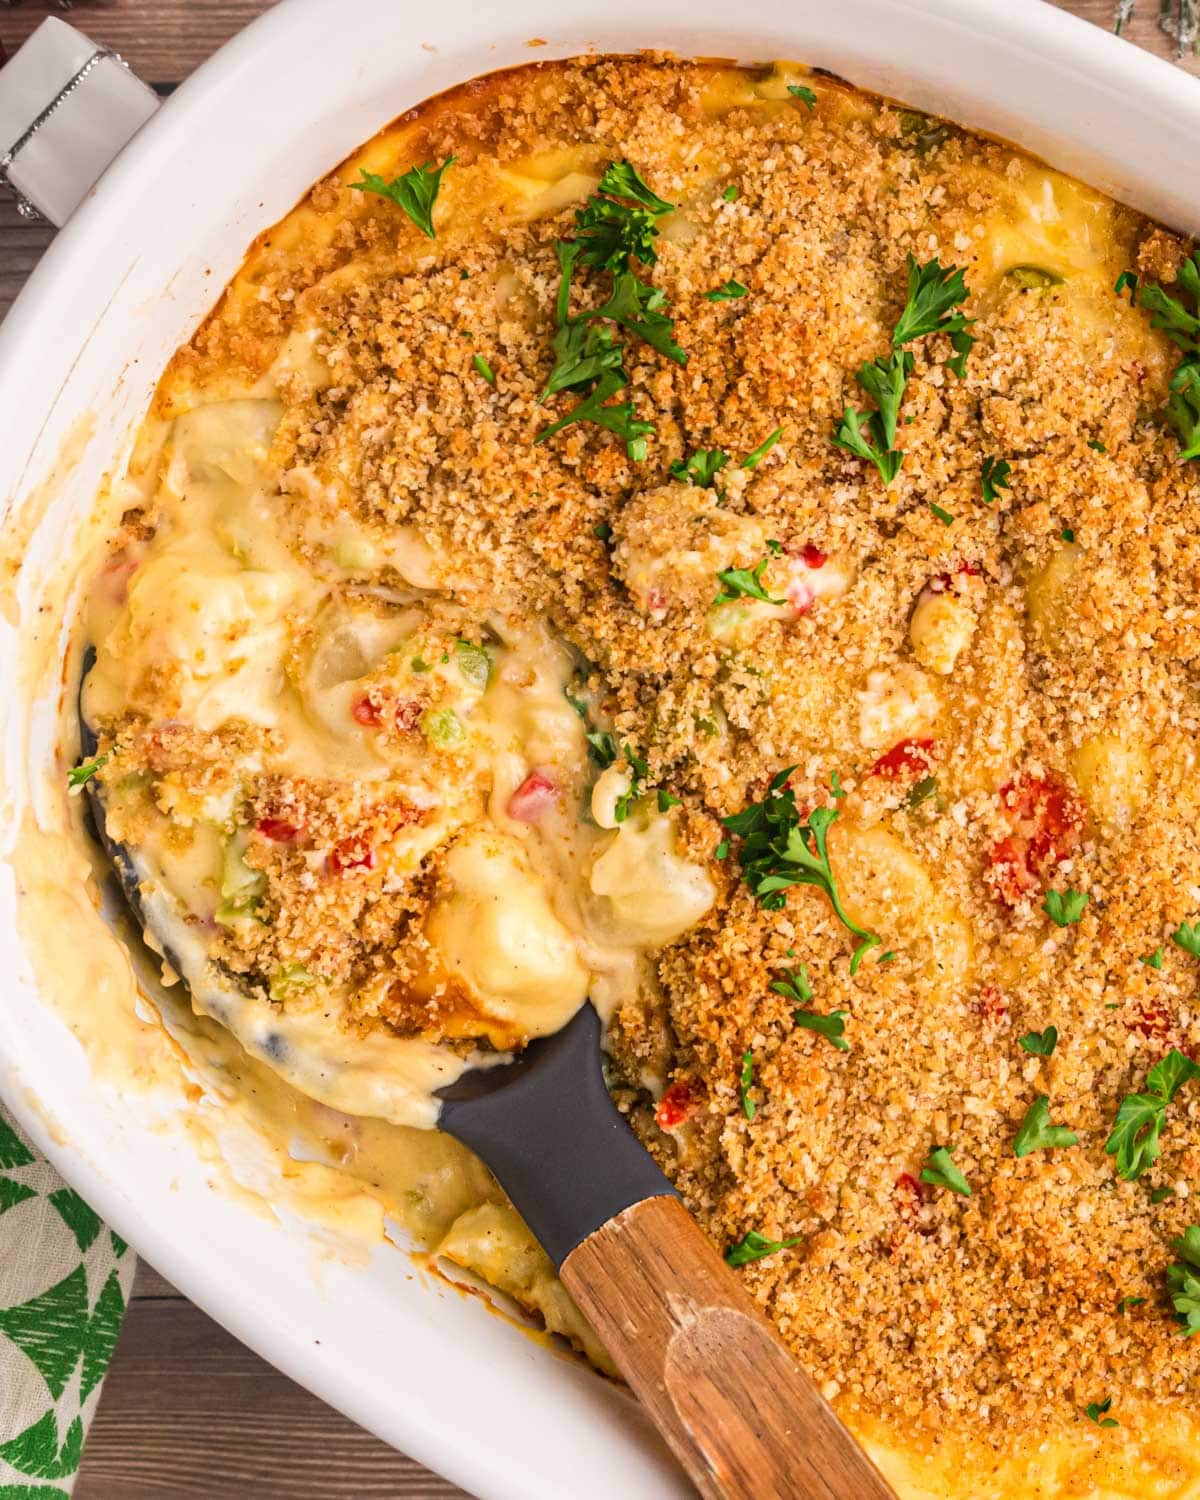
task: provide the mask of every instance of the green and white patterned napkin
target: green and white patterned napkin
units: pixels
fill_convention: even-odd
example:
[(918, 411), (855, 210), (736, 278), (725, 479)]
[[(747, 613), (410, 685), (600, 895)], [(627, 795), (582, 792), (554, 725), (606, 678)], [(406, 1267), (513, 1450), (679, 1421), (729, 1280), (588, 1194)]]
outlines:
[(66, 1500), (74, 1484), (86, 1430), (97, 1405), (101, 1383), (117, 1342), (135, 1267), (135, 1255), (26, 1142), (0, 1105), (0, 1500)]

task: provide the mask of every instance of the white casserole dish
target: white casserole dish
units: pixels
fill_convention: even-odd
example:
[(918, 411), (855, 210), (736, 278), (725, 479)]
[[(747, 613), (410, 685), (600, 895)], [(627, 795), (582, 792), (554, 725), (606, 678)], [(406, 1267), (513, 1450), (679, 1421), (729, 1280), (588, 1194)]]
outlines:
[[(27, 548), (18, 587), (25, 595), (87, 511), (104, 475), (118, 469), (163, 365), (217, 296), (253, 236), (285, 213), (314, 180), (401, 110), (474, 75), (537, 58), (649, 48), (751, 61), (790, 57), (1019, 143), (1119, 198), (1184, 229), (1200, 229), (1200, 193), (1192, 185), (1195, 142), (1200, 138), (1200, 86), (1180, 72), (1036, 0), (743, 0), (737, 8), (704, 0), (447, 0), (433, 9), (380, 0), (284, 0), (185, 84), (123, 153), (47, 254), (0, 331), (0, 457), (7, 531), (19, 526), (49, 475), (56, 488)], [(486, 1500), (598, 1500), (620, 1494), (648, 1500), (688, 1493), (629, 1399), (385, 1249), (363, 1270), (319, 1258), (305, 1229), (269, 1223), (215, 1188), (177, 1120), (151, 1131), (135, 1102), (92, 1080), (83, 1048), (39, 994), (15, 931), (16, 882), (10, 865), (0, 862), (0, 949), (7, 979), (0, 1015), (0, 1093), (42, 1147), (100, 1212), (171, 1280), (251, 1346), (347, 1414)], [(0, 840), (9, 848), (36, 772), (53, 759), (57, 702), (29, 697), (17, 642), (28, 621), (0, 618), (0, 699), (5, 705), (6, 753), (0, 761)]]

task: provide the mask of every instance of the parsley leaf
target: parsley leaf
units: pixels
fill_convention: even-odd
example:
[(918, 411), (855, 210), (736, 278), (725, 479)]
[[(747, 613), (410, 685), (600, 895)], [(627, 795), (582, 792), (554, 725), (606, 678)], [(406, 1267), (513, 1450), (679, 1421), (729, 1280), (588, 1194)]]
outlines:
[(656, 431), (655, 424), (634, 419), (632, 403), (628, 401), (611, 405), (605, 404), (625, 386), (624, 378), (611, 370), (605, 370), (594, 389), (575, 407), (562, 417), (539, 432), (534, 439), (534, 443), (541, 443), (567, 426), (579, 421), (590, 421), (615, 433), (625, 440), (628, 456), (638, 462), (646, 457), (645, 436)]
[[(861, 412), (848, 406), (843, 411), (841, 424), (837, 429), (833, 440), (836, 445), (875, 465), (885, 485), (890, 485), (899, 471), (904, 456), (902, 452), (891, 450), (887, 442), (880, 412)], [(862, 428), (866, 421), (866, 433)]]
[(1116, 294), (1119, 298), (1124, 291), (1128, 289), (1131, 306), (1135, 303), (1139, 282), (1139, 278), (1136, 273), (1126, 270), (1119, 274), (1114, 289)]
[(1167, 412), (1168, 423), (1176, 433), (1181, 445), (1181, 458), (1185, 460), (1200, 458), (1200, 362), (1195, 355), (1181, 362), (1171, 381)]
[(912, 372), (914, 362), (912, 354), (906, 350), (896, 350), (889, 359), (878, 358), (861, 366), (856, 377), (860, 387), (877, 403), (879, 422), (877, 429), (881, 446), (891, 450), (895, 447), (899, 408), (904, 394), (907, 379)]
[(1179, 1261), (1169, 1266), (1166, 1273), (1168, 1291), (1185, 1336), (1192, 1336), (1200, 1331), (1200, 1226), (1188, 1226), (1183, 1237), (1171, 1242), (1171, 1248), (1180, 1257)]
[(697, 487), (710, 488), (714, 486), (716, 475), (729, 463), (729, 454), (719, 448), (707, 449), (698, 449), (684, 462), (675, 462), (670, 465), (670, 473), (673, 478)]
[(435, 239), (436, 235), (432, 220), (432, 212), (440, 190), (442, 173), (457, 159), (451, 155), (436, 170), (427, 162), (411, 169), (389, 183), (376, 174), (361, 171), (361, 181), (350, 185), (353, 190), (374, 194), (390, 199), (400, 206), (415, 226), (428, 238)]
[(994, 502), (1000, 490), (1010, 489), (1009, 477), (1011, 473), (1011, 464), (1006, 460), (988, 456), (983, 459), (981, 474), (982, 497), (985, 503), (990, 504)]
[(1043, 1032), (1031, 1031), (1019, 1039), (1019, 1045), (1030, 1054), (1045, 1057), (1051, 1056), (1056, 1048), (1059, 1037), (1057, 1030), (1054, 1026), (1049, 1026)]
[(1072, 1131), (1064, 1127), (1052, 1125), (1049, 1119), (1049, 1100), (1047, 1095), (1041, 1094), (1030, 1105), (1014, 1140), (1013, 1147), (1015, 1156), (1021, 1158), (1036, 1150), (1069, 1147), (1078, 1143), (1078, 1136)]
[[(1131, 303), (1137, 298), (1143, 308), (1151, 313), (1151, 326), (1162, 332), (1183, 351), (1183, 357), (1172, 378), (1166, 414), (1168, 423), (1179, 438), (1183, 460), (1200, 459), (1200, 304), (1200, 255), (1200, 250), (1184, 261), (1177, 274), (1176, 285), (1182, 295), (1173, 295), (1160, 285), (1139, 286), (1137, 277), (1126, 271), (1118, 280), (1116, 289), (1119, 295), (1124, 286), (1129, 287)], [(1189, 299), (1197, 311), (1191, 311), (1184, 300)]]
[(815, 105), (817, 96), (813, 90), (805, 86), (799, 85), (787, 85), (788, 94), (799, 99), (812, 111)]
[(742, 597), (747, 597), (759, 600), (774, 606), (786, 606), (787, 600), (772, 598), (763, 587), (761, 578), (770, 558), (763, 558), (752, 570), (733, 568), (717, 572), (716, 577), (722, 588), (713, 602), (714, 607), (726, 603), (733, 602)]
[(628, 161), (610, 163), (602, 176), (596, 192), (575, 216), (580, 264), (598, 270), (627, 271), (631, 258), (651, 266), (657, 259), (655, 243), (658, 233), (658, 220), (675, 207), (654, 193)]
[(845, 911), (830, 864), (826, 843), (829, 829), (839, 816), (837, 809), (817, 807), (802, 824), (793, 791), (787, 784), (795, 766), (779, 772), (770, 784), (764, 800), (722, 820), (724, 826), (743, 841), (738, 854), (744, 881), (766, 910), (778, 910), (785, 904), (784, 890), (797, 885), (814, 886), (824, 892), (840, 921), (851, 933), (862, 940), (852, 956), (851, 973), (856, 973), (865, 953), (880, 942), (879, 937), (854, 923)]
[(771, 983), (770, 989), (774, 992), (797, 1001), (802, 1005), (807, 1005), (813, 998), (813, 992), (808, 978), (806, 964), (800, 963), (797, 968), (787, 972), (784, 977)]
[(914, 785), (905, 798), (903, 804), (906, 809), (913, 810), (938, 793), (938, 778), (932, 775), (923, 778)]
[(1114, 1124), (1105, 1146), (1106, 1153), (1115, 1157), (1117, 1173), (1125, 1180), (1135, 1180), (1154, 1164), (1161, 1153), (1160, 1135), (1165, 1124), (1167, 1108), (1182, 1084), (1200, 1074), (1200, 1068), (1176, 1049), (1172, 1049), (1148, 1072), (1146, 1092), (1126, 1095), (1120, 1104)]
[(943, 525), (949, 526), (953, 523), (954, 515), (935, 503), (929, 501), (929, 507), (931, 511)]
[(940, 332), (955, 336), (961, 333), (974, 321), (953, 310), (969, 296), (963, 267), (942, 267), (936, 258), (921, 265), (910, 252), (907, 258), (908, 276), (907, 302), (893, 333), (893, 345), (898, 348), (919, 338)]
[(634, 202), (658, 216), (672, 211), (675, 206), (655, 194), (628, 160), (624, 159), (609, 164), (601, 178), (597, 192)]
[(748, 1121), (753, 1121), (757, 1112), (757, 1105), (750, 1095), (750, 1091), (754, 1084), (754, 1068), (752, 1051), (747, 1049), (743, 1057), (739, 1083), (739, 1089), (743, 1114)]
[(1161, 970), (1163, 966), (1165, 951), (1163, 946), (1160, 946), (1150, 954), (1140, 957), (1138, 962), (1147, 966), (1155, 970)]
[(1112, 1405), (1112, 1398), (1108, 1397), (1104, 1401), (1099, 1403), (1093, 1402), (1086, 1405), (1085, 1412), (1088, 1418), (1102, 1428), (1114, 1428), (1120, 1425), (1116, 1419), (1106, 1416)]
[(715, 302), (739, 299), (748, 295), (748, 288), (738, 280), (729, 279), (721, 286), (704, 293), (704, 299)]
[(665, 813), (675, 806), (681, 805), (681, 800), (664, 788), (658, 788), (657, 793), (657, 807), (660, 812)]
[(1059, 928), (1078, 923), (1088, 903), (1089, 898), (1088, 894), (1069, 889), (1063, 892), (1052, 889), (1047, 891), (1042, 909)]
[(805, 1008), (813, 997), (805, 965), (801, 964), (794, 970), (790, 971), (770, 985), (771, 990), (785, 997), (799, 1002), (800, 1007), (793, 1012), (793, 1022), (802, 1028), (814, 1031), (821, 1035), (839, 1050), (850, 1051), (849, 1044), (844, 1038), (846, 1011), (839, 1010), (826, 1014), (820, 1014)]
[(496, 375), (488, 361), (482, 355), (476, 354), (473, 358), (472, 363), (475, 369), (487, 383), (494, 387), (496, 383)]
[(569, 686), (565, 686), (563, 690), (565, 698), (583, 723), (585, 740), (588, 746), (589, 759), (601, 769), (606, 769), (617, 760), (618, 748), (614, 735), (609, 731), (598, 731), (593, 724), (587, 703), (572, 693)]
[(730, 202), (736, 201), (739, 195), (739, 189), (737, 185), (731, 184), (725, 188), (721, 196), (723, 201)]
[(1119, 1314), (1145, 1304), (1146, 1300), (1144, 1297), (1125, 1296), (1117, 1303), (1117, 1310)]
[(753, 470), (779, 441), (783, 433), (783, 429), (780, 425), (765, 440), (741, 461), (740, 467), (744, 469)]
[(802, 1238), (798, 1236), (779, 1241), (769, 1239), (752, 1229), (739, 1242), (728, 1249), (725, 1256), (726, 1263), (736, 1268), (799, 1244)]
[(973, 1191), (965, 1177), (952, 1161), (953, 1148), (941, 1146), (931, 1148), (929, 1155), (929, 1164), (920, 1173), (920, 1181), (936, 1186), (943, 1186), (956, 1193), (969, 1198)]
[(67, 778), (67, 786), (70, 792), (79, 791), (101, 770), (111, 757), (112, 751), (97, 756), (93, 760), (82, 763), (68, 771)]
[(1193, 924), (1182, 922), (1171, 936), (1171, 940), (1182, 949), (1193, 956), (1200, 957), (1200, 922)]

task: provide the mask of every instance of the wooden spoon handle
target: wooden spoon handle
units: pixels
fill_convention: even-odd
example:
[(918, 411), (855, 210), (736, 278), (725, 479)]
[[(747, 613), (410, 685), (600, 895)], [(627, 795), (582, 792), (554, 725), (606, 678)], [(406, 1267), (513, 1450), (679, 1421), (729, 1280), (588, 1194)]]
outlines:
[(561, 1277), (705, 1500), (897, 1500), (891, 1489), (778, 1338), (738, 1280), (676, 1198), (661, 1195), (629, 1207), (584, 1239), (562, 1263)]

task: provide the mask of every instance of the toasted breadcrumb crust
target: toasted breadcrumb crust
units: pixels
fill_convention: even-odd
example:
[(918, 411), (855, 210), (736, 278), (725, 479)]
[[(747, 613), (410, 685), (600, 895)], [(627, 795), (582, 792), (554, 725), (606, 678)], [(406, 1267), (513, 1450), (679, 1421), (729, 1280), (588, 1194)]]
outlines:
[[(738, 879), (736, 855), (711, 865), (722, 895), (700, 927), (659, 955), (655, 1000), (623, 1008), (610, 1032), (622, 1106), (707, 1231), (724, 1247), (751, 1230), (803, 1242), (740, 1273), (828, 1394), (881, 1414), (898, 1430), (1027, 1436), (1112, 1392), (1195, 1401), (1200, 1343), (1179, 1337), (1162, 1284), (1200, 1166), (1200, 1091), (1184, 1089), (1171, 1108), (1161, 1161), (1138, 1182), (1119, 1181), (1102, 1147), (1118, 1105), (1169, 1047), (1200, 1048), (1196, 961), (1168, 942), (1175, 924), (1200, 912), (1196, 662), (1200, 652), (1198, 482), (1161, 417), (1174, 355), (1110, 279), (1125, 264), (1169, 280), (1184, 249), (1172, 235), (1096, 198), (1096, 235), (1108, 245), (1105, 275), (1031, 287), (991, 264), (988, 245), (1032, 164), (1012, 148), (951, 127), (923, 128), (897, 108), (820, 78), (814, 110), (784, 97), (716, 105), (715, 71), (669, 59), (588, 60), (491, 77), (405, 119), (363, 160), (392, 170), (453, 155), (428, 242), (390, 202), (349, 190), (356, 171), (337, 172), (258, 246), (217, 312), (176, 360), (159, 401), (166, 412), (222, 379), (258, 380), (294, 330), (316, 327), (333, 384), (287, 390), (277, 453), (288, 507), (321, 487), (368, 526), (410, 525), (433, 546), (443, 580), (466, 606), (542, 614), (583, 653), (615, 733), (639, 745), (655, 782), (684, 798), (691, 852), (712, 861), (722, 818), (756, 799), (787, 765), (801, 806), (829, 805), (833, 771), (846, 789), (834, 855), (871, 831), (915, 857), (946, 925), (928, 921), (875, 870), (883, 945), (850, 976), (850, 941), (819, 891), (795, 888), (780, 911), (765, 911)], [(685, 368), (627, 339), (631, 400), (658, 427), (640, 464), (614, 435), (579, 424), (536, 446), (537, 432), (578, 398), (538, 399), (551, 363), (557, 239), (573, 234), (573, 206), (529, 220), (497, 188), (499, 173), (566, 152), (593, 167), (624, 157), (683, 214), (664, 229), (650, 279), (667, 293)], [(830, 440), (861, 362), (889, 352), (909, 255), (966, 266), (976, 344), (957, 380), (944, 336), (918, 342), (897, 439), (907, 456), (892, 487)], [(726, 641), (711, 630), (712, 559), (751, 568), (764, 556), (743, 535), (840, 559), (851, 581), (843, 595)], [(937, 793), (912, 807), (909, 783), (878, 775), (861, 727), (870, 673), (905, 673), (932, 697)], [(931, 584), (962, 600), (967, 639), (943, 677), (914, 664), (909, 617)], [(631, 584), (634, 557), (675, 553), (698, 526), (704, 565), (648, 604)], [(819, 1012), (846, 1011), (847, 1053), (791, 1020), (795, 1003), (769, 986), (803, 961)], [(1081, 1143), (1016, 1159), (1012, 1140), (1029, 1104), (1041, 1093)], [(1114, 741), (1142, 767), (1131, 794), (1089, 793), (1080, 752)], [(669, 465), (711, 446), (731, 453), (721, 504), (670, 479)], [(684, 1083), (694, 1104), (682, 1127), (660, 1130), (643, 1080)], [(273, 788), (270, 806), (310, 821), (341, 817), (320, 786)], [(972, 1197), (918, 1184), (929, 1151), (949, 1144)], [(1090, 896), (1079, 924), (1056, 928), (1039, 909), (1046, 884)], [(1024, 865), (1025, 850), (1050, 798), (1061, 798), (1058, 843)], [(404, 928), (418, 897), (406, 891), (368, 908), (381, 933)], [(1011, 484), (985, 505), (979, 475), (985, 455), (1011, 462)], [(1021, 1050), (1020, 1036), (1055, 1025), (1062, 1040), (1049, 1059)], [(745, 1119), (737, 1085), (745, 1051), (754, 1058), (755, 1119)], [(735, 465), (780, 425), (784, 436), (753, 472)], [(703, 296), (732, 277), (750, 289), (736, 301)], [(357, 905), (332, 912), (332, 928), (364, 919)], [(600, 298), (604, 281), (583, 274), (578, 296)], [(1033, 603), (1051, 565), (1066, 581)], [(497, 373), (494, 387), (471, 367), (478, 353)], [(1138, 962), (1165, 942), (1161, 970)]]

